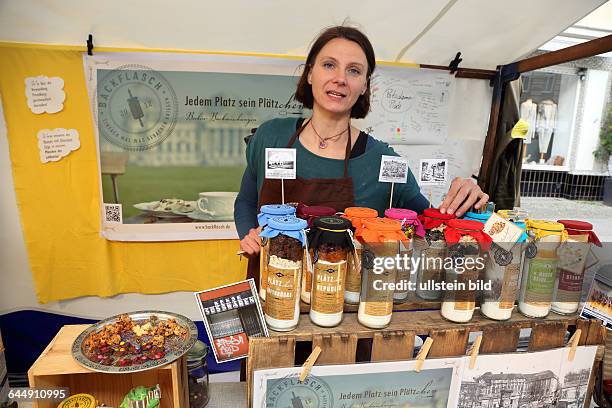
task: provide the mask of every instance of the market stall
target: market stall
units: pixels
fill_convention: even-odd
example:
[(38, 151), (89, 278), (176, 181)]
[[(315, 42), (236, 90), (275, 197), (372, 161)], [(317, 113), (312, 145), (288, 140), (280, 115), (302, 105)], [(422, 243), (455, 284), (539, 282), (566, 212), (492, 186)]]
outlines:
[[(386, 257), (436, 249), (435, 242), (459, 244), (466, 235), (476, 240), (478, 256), (488, 252), (491, 239), (484, 220), (422, 220), (427, 239), (417, 237), (411, 215), (390, 212), (381, 222), (356, 221), (345, 207), (334, 209), (345, 214), (344, 225), (310, 215), (297, 222), (273, 220), (268, 223), (269, 252), (277, 261), (265, 265), (269, 274), (256, 284), (264, 289), (259, 313), (250, 300), (257, 295), (231, 296), (218, 305), (201, 295), (194, 306), (193, 293), (242, 281), (247, 263), (235, 254), (238, 246), (231, 208), (244, 166), (245, 138), (264, 121), (279, 115), (303, 115), (303, 108), (291, 98), (294, 74), (304, 59), (279, 54), (303, 54), (305, 41), (328, 20), (318, 19), (278, 37), (266, 23), (241, 40), (226, 36), (197, 38), (179, 33), (170, 39), (155, 32), (140, 38), (143, 30), (118, 24), (108, 28), (107, 6), (85, 6), (100, 29), (84, 48), (80, 29), (65, 30), (67, 39), (55, 37), (48, 22), (25, 34), (8, 21), (29, 21), (33, 5), (4, 5), (9, 28), (0, 46), (2, 112), (10, 160), (5, 169), (15, 230), (24, 236), (23, 260), (14, 260), (6, 275), (20, 290), (2, 284), (3, 310), (42, 308), (46, 311), (98, 320), (133, 310), (162, 309), (188, 316), (183, 327), (187, 341), (169, 364), (138, 374), (94, 374), (73, 361), (72, 343), (86, 327), (65, 326), (30, 370), (30, 386), (64, 387), (91, 394), (103, 403), (119, 405), (126, 393), (138, 385), (161, 386), (163, 406), (187, 406), (192, 359), (186, 355), (198, 336), (219, 354), (219, 346), (249, 354), (247, 385), (252, 398), (254, 370), (300, 366), (312, 350), (321, 349), (316, 365), (412, 360), (416, 343), (427, 343), (429, 358), (462, 356), (480, 330), (480, 353), (513, 353), (525, 342), (520, 329), (531, 329), (528, 352), (568, 347), (571, 353), (588, 353), (581, 346), (603, 345), (605, 333), (597, 322), (579, 319), (572, 308), (570, 316), (533, 320), (513, 312), (515, 298), (523, 315), (546, 317), (556, 298), (532, 300), (528, 288), (517, 288), (483, 298), (484, 288), (467, 291), (426, 287), (420, 293), (407, 289), (364, 292), (376, 275), (363, 259), (363, 252)], [(361, 6), (354, 17), (371, 35), (381, 62), (374, 83), (381, 91), (373, 96), (378, 104), (359, 125), (391, 145), (407, 160), (376, 164), (392, 192), (383, 200), (393, 203), (393, 185), (401, 182), (402, 169), (420, 167), (419, 184), (434, 205), (439, 204), (453, 177), (469, 177), (480, 172), (479, 184), (494, 196), (499, 149), (505, 135), (504, 101), (511, 92), (506, 84), (522, 72), (611, 50), (610, 37), (567, 52), (510, 64), (599, 5), (600, 1), (564, 3), (554, 21), (542, 27), (536, 14), (507, 16), (493, 32), (481, 22), (483, 16), (503, 13), (502, 5), (441, 2), (418, 6), (419, 14)], [(414, 279), (439, 281), (441, 269), (469, 284), (483, 277), (466, 275), (451, 268), (421, 269)], [(587, 388), (579, 380), (576, 395), (591, 396), (591, 365), (601, 364), (601, 349), (588, 355)], [(217, 316), (229, 313), (249, 340), (248, 352), (233, 344), (234, 324)], [(8, 332), (2, 324), (8, 350), (20, 347), (16, 329), (21, 323), (13, 319)], [(531, 248), (525, 244), (502, 249), (494, 260), (514, 254), (515, 261)], [(221, 15), (231, 15), (237, 26), (247, 26), (252, 17), (233, 15), (226, 5), (216, 5)], [(287, 250), (286, 243), (272, 244), (287, 233), (301, 243), (297, 251)], [(462, 385), (452, 381), (444, 392), (450, 405)], [(382, 34), (392, 25), (409, 28), (400, 36)], [(464, 368), (465, 362), (459, 358), (449, 362), (456, 377)], [(344, 278), (362, 276), (345, 296)], [(268, 277), (291, 270), (293, 279), (280, 282)], [(518, 283), (522, 263), (515, 262), (517, 270), (503, 281)], [(551, 370), (558, 379), (575, 369), (561, 366)], [(456, 231), (452, 238), (441, 238), (440, 224)], [(539, 239), (544, 226), (533, 224), (525, 226)], [(316, 260), (303, 250), (306, 242), (317, 247)], [(120, 103), (113, 99), (124, 86), (131, 91)], [(419, 95), (414, 105), (404, 104), (402, 94)], [(544, 235), (562, 238), (569, 224)], [(164, 359), (168, 349), (154, 351), (148, 360)], [(405, 123), (403, 114), (410, 109), (421, 113)], [(341, 4), (333, 6), (334, 19), (344, 17)], [(145, 118), (153, 109), (160, 115), (154, 124)], [(308, 224), (317, 237), (299, 236)], [(327, 249), (341, 241), (342, 256)], [(289, 287), (290, 305), (278, 294)], [(473, 29), (456, 31), (457, 20)], [(430, 85), (426, 96), (414, 83)], [(280, 13), (276, 5), (269, 5), (271, 17)], [(277, 155), (274, 163), (281, 167), (287, 159)], [(321, 277), (323, 266), (337, 275)], [(445, 363), (433, 359), (426, 370)], [(394, 270), (387, 283), (394, 283), (398, 270)], [(375, 16), (385, 16), (385, 24), (377, 23)], [(106, 35), (117, 28), (117, 40)], [(526, 270), (522, 282), (533, 279)], [(417, 309), (435, 309), (427, 312), (405, 312)], [(161, 9), (150, 13), (162, 19)], [(209, 354), (209, 365), (219, 367)], [(538, 27), (527, 35), (526, 26)], [(101, 352), (97, 363), (107, 362)], [(36, 316), (36, 323), (50, 316)]]

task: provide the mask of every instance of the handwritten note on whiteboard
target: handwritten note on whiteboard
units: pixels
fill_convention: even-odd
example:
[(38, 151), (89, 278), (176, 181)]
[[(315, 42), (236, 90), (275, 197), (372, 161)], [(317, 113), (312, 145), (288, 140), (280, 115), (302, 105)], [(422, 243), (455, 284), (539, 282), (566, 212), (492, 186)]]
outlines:
[(377, 138), (390, 144), (442, 144), (447, 140), (450, 106), (454, 88), (455, 78), (444, 71), (421, 69), (411, 69), (404, 67), (394, 67), (382, 66), (377, 68), (372, 80), (371, 112), (358, 124), (363, 130)]

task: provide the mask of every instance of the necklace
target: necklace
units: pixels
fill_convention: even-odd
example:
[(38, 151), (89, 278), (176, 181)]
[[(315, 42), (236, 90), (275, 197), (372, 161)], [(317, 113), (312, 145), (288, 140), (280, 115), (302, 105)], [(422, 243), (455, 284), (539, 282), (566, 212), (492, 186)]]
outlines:
[(318, 133), (314, 126), (312, 119), (311, 118), (310, 123), (310, 124), (312, 128), (319, 140), (319, 148), (321, 149), (325, 149), (328, 145), (327, 141), (336, 141), (333, 139), (336, 139), (340, 137), (340, 136), (348, 131), (348, 128), (332, 136), (331, 136), (324, 138)]

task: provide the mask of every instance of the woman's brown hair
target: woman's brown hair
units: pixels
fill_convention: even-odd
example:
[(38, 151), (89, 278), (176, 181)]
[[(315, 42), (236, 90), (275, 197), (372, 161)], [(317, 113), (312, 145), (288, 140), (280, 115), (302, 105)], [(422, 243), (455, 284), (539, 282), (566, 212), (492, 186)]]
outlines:
[(371, 76), (375, 68), (375, 56), (373, 48), (367, 36), (357, 29), (352, 27), (340, 26), (336, 26), (324, 30), (316, 39), (313, 43), (307, 57), (304, 70), (299, 80), (295, 95), (296, 100), (302, 103), (306, 109), (313, 109), (313, 99), (312, 88), (308, 81), (308, 76), (318, 54), (325, 45), (332, 40), (338, 38), (342, 38), (357, 43), (364, 52), (368, 64), (367, 71), (367, 85), (366, 92), (358, 98), (351, 110), (351, 118), (361, 119), (365, 117), (368, 113), (370, 109), (370, 82)]

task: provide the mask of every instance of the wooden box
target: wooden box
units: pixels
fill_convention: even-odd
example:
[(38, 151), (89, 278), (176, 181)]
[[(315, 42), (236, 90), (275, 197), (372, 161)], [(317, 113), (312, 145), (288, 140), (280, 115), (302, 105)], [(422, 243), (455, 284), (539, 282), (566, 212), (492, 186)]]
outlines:
[[(69, 325), (62, 328), (28, 371), (30, 387), (44, 388), (61, 387), (68, 387), (71, 395), (79, 393), (86, 393), (94, 396), (99, 402), (111, 407), (118, 407), (129, 390), (137, 386), (153, 386), (159, 383), (161, 390), (161, 408), (181, 408), (189, 406), (186, 360), (185, 357), (163, 367), (135, 373), (113, 374), (94, 372), (78, 364), (71, 355), (71, 347), (76, 338), (89, 325)], [(57, 407), (58, 402), (37, 402), (33, 407), (48, 408)]]
[[(606, 330), (598, 320), (587, 321), (576, 316), (560, 316), (551, 313), (546, 319), (533, 319), (514, 313), (510, 320), (501, 322), (490, 320), (476, 313), (470, 323), (458, 324), (444, 320), (438, 311), (395, 312), (391, 324), (383, 330), (370, 329), (359, 324), (355, 313), (345, 313), (342, 323), (338, 327), (324, 328), (314, 325), (307, 315), (301, 315), (298, 327), (293, 331), (285, 333), (270, 331), (269, 338), (251, 338), (249, 342), (249, 355), (247, 363), (247, 382), (248, 406), (251, 407), (253, 371), (259, 369), (291, 367), (302, 363), (296, 359), (296, 348), (310, 350), (317, 346), (323, 349), (315, 365), (334, 364), (352, 364), (359, 361), (396, 361), (413, 359), (415, 335), (430, 336), (434, 341), (427, 357), (450, 357), (466, 355), (470, 332), (481, 332), (483, 337), (480, 348), (480, 354), (516, 352), (519, 345), (520, 329), (532, 328), (527, 351), (541, 351), (565, 346), (567, 332), (573, 333), (577, 329), (581, 329), (580, 345), (600, 345), (589, 385), (590, 392), (594, 383), (594, 375), (602, 361)], [(587, 401), (591, 401), (589, 392)]]

